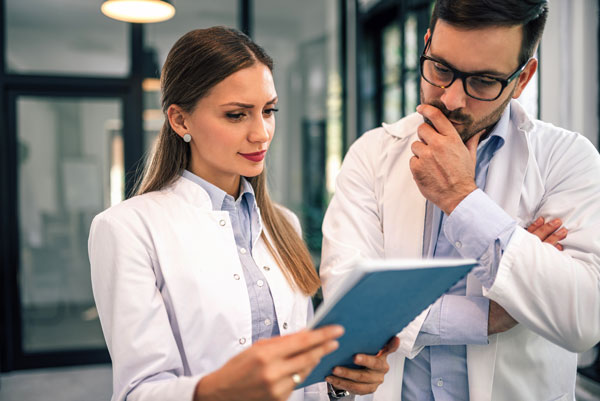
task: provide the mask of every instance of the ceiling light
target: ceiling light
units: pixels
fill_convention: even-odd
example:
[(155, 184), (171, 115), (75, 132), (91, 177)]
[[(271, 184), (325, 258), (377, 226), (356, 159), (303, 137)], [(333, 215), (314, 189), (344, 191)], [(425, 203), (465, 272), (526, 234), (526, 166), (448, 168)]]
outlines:
[(102, 13), (111, 18), (122, 21), (137, 23), (148, 23), (165, 21), (173, 17), (175, 10), (174, 6), (167, 0), (105, 0), (101, 7)]

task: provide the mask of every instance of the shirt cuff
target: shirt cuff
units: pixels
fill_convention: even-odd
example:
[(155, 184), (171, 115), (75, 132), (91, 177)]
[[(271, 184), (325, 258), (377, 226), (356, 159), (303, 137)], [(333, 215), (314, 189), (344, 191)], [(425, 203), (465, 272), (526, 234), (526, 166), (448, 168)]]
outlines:
[(495, 278), (499, 261), (504, 250), (507, 246), (517, 225), (516, 221), (479, 188), (467, 196), (454, 210), (445, 221), (443, 229), (446, 237), (462, 257), (478, 259), (480, 265), (474, 268), (473, 272), (486, 287), (490, 287)]
[(442, 300), (440, 316), (440, 336), (442, 345), (468, 345), (466, 344), (484, 345), (488, 344), (489, 299), (484, 297), (451, 295), (447, 294)]

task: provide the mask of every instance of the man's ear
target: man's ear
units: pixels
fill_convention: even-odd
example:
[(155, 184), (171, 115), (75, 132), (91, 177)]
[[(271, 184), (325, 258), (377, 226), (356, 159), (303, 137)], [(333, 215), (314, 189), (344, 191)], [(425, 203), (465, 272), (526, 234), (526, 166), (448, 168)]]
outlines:
[(517, 85), (515, 90), (512, 96), (515, 99), (519, 97), (535, 73), (537, 69), (538, 63), (537, 59), (533, 58), (528, 61), (528, 62), (523, 70), (517, 79)]
[(175, 104), (171, 104), (168, 108), (167, 113), (167, 117), (169, 121), (171, 128), (181, 137), (187, 133), (189, 133), (189, 128), (186, 120), (189, 114), (183, 110), (180, 106)]
[(430, 29), (428, 28), (424, 36), (424, 44), (426, 44), (429, 39), (431, 35)]

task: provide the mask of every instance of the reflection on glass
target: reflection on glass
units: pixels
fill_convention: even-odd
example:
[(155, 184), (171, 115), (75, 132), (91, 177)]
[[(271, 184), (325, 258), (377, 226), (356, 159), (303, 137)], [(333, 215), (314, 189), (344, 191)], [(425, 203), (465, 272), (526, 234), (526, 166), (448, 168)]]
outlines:
[(63, 0), (59, 3), (45, 0), (5, 0), (6, 44), (6, 67), (9, 72), (30, 73), (109, 76), (126, 76), (129, 71), (129, 56), (128, 24), (112, 20), (100, 13), (100, 1)]
[(401, 30), (395, 22), (384, 28), (383, 33), (383, 41), (382, 45), (383, 57), (383, 120), (391, 124), (401, 118), (402, 114), (402, 107), (401, 103), (402, 99), (401, 74), (402, 63)]
[(92, 295), (87, 250), (87, 239), (92, 218), (115, 201), (123, 198), (123, 146), (119, 120), (121, 105), (119, 100), (108, 100), (24, 97), (17, 100), (17, 120), (19, 152), (18, 193), (20, 242), (20, 258), (19, 275), (22, 315), (23, 350), (27, 353), (48, 351), (104, 348), (104, 342)]
[(416, 106), (420, 103), (419, 94), (420, 75), (419, 68), (418, 34), (417, 15), (414, 13), (409, 13), (405, 21), (404, 31), (405, 33), (405, 63), (404, 86), (405, 94), (404, 115), (410, 114), (416, 110)]

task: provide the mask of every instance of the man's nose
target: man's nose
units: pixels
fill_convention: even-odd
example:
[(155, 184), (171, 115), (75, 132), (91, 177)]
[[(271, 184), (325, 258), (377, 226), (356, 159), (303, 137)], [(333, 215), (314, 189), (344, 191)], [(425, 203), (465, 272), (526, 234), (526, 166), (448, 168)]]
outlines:
[(452, 85), (444, 89), (444, 92), (440, 98), (441, 101), (443, 102), (447, 109), (451, 111), (463, 108), (466, 106), (467, 94), (465, 93), (462, 80), (456, 79), (452, 84)]

